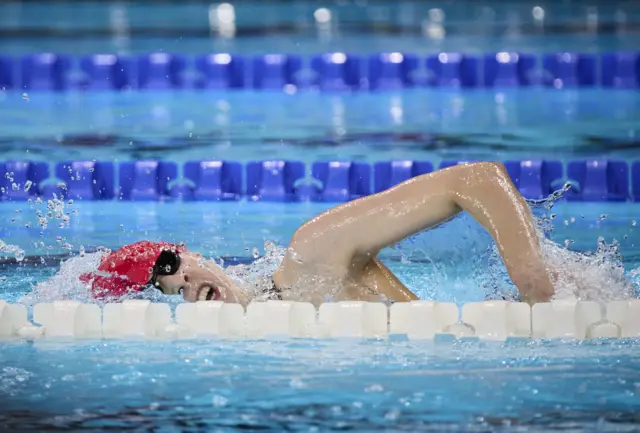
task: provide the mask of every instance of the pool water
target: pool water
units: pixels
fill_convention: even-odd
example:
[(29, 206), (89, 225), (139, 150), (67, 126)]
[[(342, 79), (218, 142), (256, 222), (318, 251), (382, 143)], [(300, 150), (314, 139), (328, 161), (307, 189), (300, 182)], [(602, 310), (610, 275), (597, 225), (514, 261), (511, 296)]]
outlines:
[[(46, 203), (5, 203), (0, 208), (0, 216), (5, 223), (0, 230), (0, 237), (6, 244), (18, 246), (25, 255), (39, 258), (16, 262), (14, 254), (4, 254), (9, 258), (0, 264), (7, 277), (0, 288), (0, 299), (15, 300), (30, 290), (33, 284), (45, 280), (55, 272), (61, 259), (76, 256), (80, 250), (93, 251), (100, 247), (116, 248), (122, 245), (144, 239), (184, 242), (192, 249), (216, 260), (222, 259), (226, 264), (249, 263), (257, 256), (265, 255), (265, 241), (285, 248), (296, 228), (310, 218), (331, 206), (326, 203), (308, 203), (296, 204), (243, 201), (238, 202), (206, 203), (170, 203), (84, 202), (66, 203), (60, 215), (70, 214), (70, 222), (63, 222), (52, 215), (44, 229), (38, 223), (36, 212), (45, 210)], [(419, 234), (383, 251), (380, 256), (408, 286), (423, 298), (462, 303), (483, 300), (487, 295), (479, 276), (498, 277), (489, 269), (491, 260), (496, 258), (489, 234), (468, 215), (461, 215), (454, 220), (434, 230)], [(539, 217), (552, 218), (553, 225), (547, 236), (559, 245), (577, 252), (592, 253), (597, 249), (600, 236), (608, 245), (617, 240), (619, 253), (627, 272), (640, 268), (640, 228), (636, 227), (637, 205), (630, 203), (601, 204), (597, 203), (583, 204), (559, 202), (550, 211), (535, 205), (534, 210)], [(500, 271), (505, 269), (499, 259)]]
[[(220, 431), (245, 430), (534, 431), (565, 430), (634, 431), (640, 424), (640, 378), (637, 339), (579, 341), (410, 341), (394, 338), (389, 340), (131, 341), (13, 341), (0, 344), (0, 425), (9, 430), (88, 430)], [(588, 157), (616, 158), (630, 162), (637, 159), (640, 95), (636, 90), (522, 88), (494, 90), (415, 89), (410, 91), (341, 93), (217, 92), (45, 93), (0, 92), (0, 159), (49, 161), (166, 159), (180, 163), (191, 160), (221, 159), (245, 162), (256, 159), (384, 161), (388, 160), (507, 159), (546, 158), (565, 161)], [(628, 2), (452, 2), (435, 5), (425, 2), (234, 2), (234, 35), (220, 34), (209, 19), (221, 4), (196, 2), (28, 2), (0, 3), (0, 53), (19, 57), (33, 52), (138, 54), (159, 51), (193, 56), (209, 52), (310, 54), (337, 50), (365, 55), (383, 51), (406, 51), (423, 55), (440, 51), (472, 52), (520, 51), (538, 54), (559, 51), (603, 52), (637, 50), (640, 5)], [(249, 264), (264, 253), (267, 240), (283, 248), (299, 224), (330, 206), (322, 203), (286, 204), (242, 201), (229, 203), (64, 202), (56, 206), (71, 219), (48, 218), (46, 227), (39, 225), (36, 213), (48, 203), (0, 203), (0, 241), (21, 251), (0, 252), (0, 300), (18, 302), (59, 272), (60, 262), (102, 246), (112, 248), (141, 239), (184, 241), (193, 249), (227, 264)], [(381, 258), (420, 298), (464, 303), (493, 297), (497, 286), (514, 294), (486, 231), (466, 215), (382, 251)], [(637, 291), (640, 287), (640, 244), (637, 203), (570, 203), (560, 201), (551, 209), (535, 207), (535, 213), (553, 224), (546, 236), (574, 253), (567, 266), (587, 275), (601, 296), (619, 283), (619, 265)], [(79, 294), (64, 284), (53, 291), (57, 298), (75, 298)], [(313, 18), (320, 7), (332, 15), (328, 26)], [(159, 297), (175, 307), (178, 297)]]
[(637, 425), (640, 376), (636, 367), (638, 361), (637, 340), (574, 342), (457, 343), (390, 341), (288, 341), (90, 342), (54, 342), (6, 344), (0, 354), (0, 391), (4, 395), (0, 421), (9, 430), (69, 429), (86, 431), (91, 430), (231, 431), (235, 429), (251, 430), (466, 431), (536, 431), (567, 430), (630, 431)]
[(302, 92), (292, 95), (275, 92), (167, 92), (30, 94), (28, 102), (18, 93), (0, 94), (0, 116), (7, 121), (0, 131), (0, 149), (5, 159), (24, 159), (54, 161), (81, 159), (108, 161), (152, 158), (179, 161), (209, 159), (246, 161), (259, 155), (264, 159), (298, 159), (306, 162), (335, 159), (369, 161), (400, 159), (430, 160), (436, 164), (443, 159), (507, 160), (536, 157), (565, 160), (606, 155), (610, 158), (637, 159), (638, 123), (640, 116), (640, 95), (636, 91), (591, 89), (555, 91), (547, 88), (492, 90), (480, 89), (467, 91), (419, 89), (399, 92), (320, 93)]

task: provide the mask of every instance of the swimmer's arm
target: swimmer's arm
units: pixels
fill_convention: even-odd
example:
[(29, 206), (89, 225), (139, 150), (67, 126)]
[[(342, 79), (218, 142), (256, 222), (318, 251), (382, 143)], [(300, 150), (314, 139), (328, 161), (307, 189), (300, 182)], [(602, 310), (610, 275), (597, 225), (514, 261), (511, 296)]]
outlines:
[[(340, 205), (315, 218), (301, 227), (302, 239), (307, 238), (316, 243), (315, 248), (339, 248), (349, 250), (355, 265), (359, 262), (364, 266), (383, 249), (417, 233), (445, 222), (464, 210), (468, 212), (490, 233), (497, 245), (511, 279), (519, 289), (522, 300), (530, 303), (547, 301), (553, 294), (552, 284), (542, 259), (535, 222), (528, 206), (511, 181), (502, 164), (489, 162), (455, 166), (413, 178), (383, 192)], [(317, 236), (324, 232), (326, 236)], [(304, 236), (305, 231), (310, 235)]]
[(374, 289), (379, 293), (396, 302), (405, 302), (418, 300), (418, 297), (405, 286), (379, 259), (375, 258), (369, 261), (363, 270), (362, 279), (362, 283), (367, 287)]

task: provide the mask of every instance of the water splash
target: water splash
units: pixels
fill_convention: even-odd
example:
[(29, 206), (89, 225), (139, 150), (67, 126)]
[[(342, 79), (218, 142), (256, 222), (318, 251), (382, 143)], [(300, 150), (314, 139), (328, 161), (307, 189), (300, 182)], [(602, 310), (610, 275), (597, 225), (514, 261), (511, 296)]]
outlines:
[[(439, 235), (450, 244), (451, 233), (455, 232), (459, 237), (453, 246), (456, 252), (443, 251), (441, 246), (431, 249), (424, 248), (413, 238), (406, 240), (396, 250), (401, 256), (400, 267), (387, 263), (406, 285), (423, 299), (457, 302), (480, 301), (486, 299), (518, 300), (517, 290), (510, 280), (495, 244), (482, 242), (489, 236), (470, 222), (466, 230), (458, 230), (465, 221), (458, 220), (429, 231), (429, 236)], [(537, 218), (542, 252), (548, 268), (555, 278), (556, 299), (568, 299), (605, 301), (635, 298), (636, 287), (640, 287), (640, 269), (625, 272), (617, 241), (608, 244), (600, 237), (595, 253), (569, 251), (570, 242), (565, 245), (554, 243), (548, 238), (554, 229), (554, 216), (552, 212), (554, 205), (571, 187), (568, 183), (545, 199), (528, 201)], [(85, 254), (81, 249), (80, 256), (71, 258), (61, 263), (61, 269), (54, 277), (35, 286), (32, 292), (22, 298), (25, 303), (45, 302), (57, 299), (69, 299), (92, 301), (89, 289), (78, 280), (79, 275), (96, 269), (104, 252)], [(251, 250), (254, 261), (247, 265), (226, 266), (225, 272), (255, 300), (266, 300), (272, 285), (272, 278), (288, 250), (271, 242), (264, 242), (265, 254), (260, 257), (256, 247)], [(342, 282), (311, 276), (305, 281), (306, 295), (314, 295), (309, 287), (322, 287), (324, 300), (329, 300), (340, 288)], [(127, 295), (127, 298), (141, 298), (174, 304), (182, 301), (180, 296), (165, 295), (152, 289)], [(51, 214), (42, 216), (45, 224), (52, 218), (60, 219), (65, 216), (63, 200), (46, 204)], [(203, 266), (218, 266), (207, 260), (203, 260)], [(6, 244), (0, 243), (0, 252), (7, 250)], [(470, 245), (473, 250), (469, 260)]]
[(6, 259), (10, 255), (14, 257), (16, 261), (20, 262), (24, 259), (25, 255), (25, 251), (19, 247), (14, 245), (10, 245), (6, 243), (0, 239), (0, 252)]
[(20, 298), (19, 302), (29, 305), (33, 305), (40, 302), (51, 302), (55, 300), (77, 300), (83, 302), (94, 302), (90, 288), (84, 284), (79, 280), (79, 276), (88, 272), (94, 272), (99, 265), (102, 258), (106, 251), (102, 250), (94, 253), (85, 254), (81, 256), (75, 256), (61, 262), (59, 271), (52, 277), (35, 285), (32, 291)]
[[(549, 239), (554, 230), (555, 215), (551, 212), (556, 203), (570, 188), (570, 183), (565, 185), (545, 199), (528, 201), (533, 211), (537, 215), (538, 229), (542, 253), (547, 269), (551, 275), (555, 293), (553, 299), (566, 299), (604, 302), (636, 298), (636, 287), (625, 271), (619, 243), (616, 239), (608, 245), (602, 237), (597, 238), (597, 249), (593, 252), (582, 252), (569, 250), (572, 240), (565, 241), (564, 245), (560, 245)], [(492, 263), (490, 269), (497, 291), (504, 294), (514, 293), (507, 288), (508, 275), (494, 244), (491, 255)], [(600, 222), (609, 216), (604, 214), (599, 217)]]
[(264, 244), (265, 253), (261, 258), (256, 247), (253, 251), (253, 257), (259, 256), (251, 264), (245, 265), (241, 264), (229, 266), (225, 269), (226, 274), (242, 289), (253, 299), (257, 301), (263, 301), (268, 299), (267, 293), (272, 287), (272, 277), (280, 265), (286, 253), (286, 248), (280, 247), (272, 242), (267, 241)]

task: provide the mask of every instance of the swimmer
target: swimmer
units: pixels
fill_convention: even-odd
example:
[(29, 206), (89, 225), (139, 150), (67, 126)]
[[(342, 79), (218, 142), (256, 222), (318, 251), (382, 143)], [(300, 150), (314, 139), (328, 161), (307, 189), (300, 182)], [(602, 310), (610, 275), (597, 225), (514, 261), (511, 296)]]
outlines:
[[(498, 248), (511, 280), (517, 286), (521, 301), (531, 303), (548, 301), (553, 295), (552, 275), (545, 266), (534, 218), (529, 207), (514, 185), (502, 164), (490, 161), (455, 166), (412, 178), (384, 191), (335, 206), (305, 222), (293, 235), (283, 260), (273, 275), (268, 293), (271, 299), (305, 301), (317, 304), (324, 301), (331, 288), (340, 288), (330, 294), (334, 301), (352, 300), (405, 302), (419, 299), (376, 257), (380, 251), (422, 231), (433, 228), (465, 210), (490, 233)], [(81, 275), (81, 280), (90, 286), (96, 296), (111, 295), (120, 296), (130, 291), (138, 291), (152, 285), (166, 294), (181, 294), (186, 301), (215, 300), (246, 305), (251, 301), (250, 295), (238, 286), (222, 267), (179, 245), (143, 241), (123, 247), (104, 256), (97, 273)]]

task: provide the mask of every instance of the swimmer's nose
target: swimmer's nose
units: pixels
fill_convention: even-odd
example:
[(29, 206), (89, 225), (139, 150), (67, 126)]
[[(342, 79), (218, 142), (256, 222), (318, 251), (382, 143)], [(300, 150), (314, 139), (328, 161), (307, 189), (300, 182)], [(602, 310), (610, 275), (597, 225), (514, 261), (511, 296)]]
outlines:
[(194, 302), (196, 299), (196, 295), (197, 287), (198, 286), (193, 284), (192, 279), (189, 279), (185, 278), (185, 282), (183, 286), (183, 298), (184, 300), (190, 302)]

